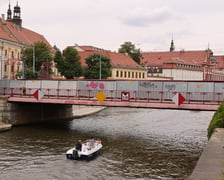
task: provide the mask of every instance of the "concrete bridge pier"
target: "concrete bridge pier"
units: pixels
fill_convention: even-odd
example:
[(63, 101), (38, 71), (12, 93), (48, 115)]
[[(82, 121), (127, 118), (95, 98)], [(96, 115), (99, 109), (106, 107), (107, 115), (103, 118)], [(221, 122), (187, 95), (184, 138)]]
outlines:
[(45, 121), (65, 119), (70, 119), (74, 118), (73, 109), (73, 105), (65, 104), (51, 104), (31, 103), (17, 103), (19, 102), (13, 103), (7, 103), (8, 97), (0, 97), (0, 120), (1, 126), (8, 123), (14, 125), (18, 125), (34, 123)]

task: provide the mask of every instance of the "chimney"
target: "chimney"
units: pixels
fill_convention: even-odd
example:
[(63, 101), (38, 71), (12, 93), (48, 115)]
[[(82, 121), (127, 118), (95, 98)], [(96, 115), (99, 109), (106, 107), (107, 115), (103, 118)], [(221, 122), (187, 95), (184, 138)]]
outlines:
[(1, 17), (2, 21), (6, 20), (5, 19), (5, 14), (2, 14)]

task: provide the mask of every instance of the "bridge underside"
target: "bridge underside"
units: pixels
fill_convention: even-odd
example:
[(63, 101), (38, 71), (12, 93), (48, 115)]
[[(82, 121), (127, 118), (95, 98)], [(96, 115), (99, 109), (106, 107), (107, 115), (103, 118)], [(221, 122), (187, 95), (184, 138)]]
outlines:
[(198, 103), (192, 104), (182, 104), (179, 106), (173, 103), (150, 102), (146, 102), (124, 101), (105, 101), (101, 103), (95, 100), (78, 100), (58, 99), (45, 99), (37, 100), (34, 98), (11, 97), (10, 97), (7, 102), (16, 102), (33, 103), (40, 104), (38, 103), (45, 104), (56, 104), (54, 105), (60, 104), (61, 106), (62, 107), (66, 105), (73, 105), (77, 104), (84, 105), (95, 105), (106, 106), (133, 107), (152, 108), (174, 109), (180, 109), (199, 110), (209, 110), (213, 111), (217, 110), (217, 109), (219, 105), (217, 104), (196, 104)]
[(72, 105), (67, 104), (67, 105), (62, 104), (58, 104), (34, 103), (17, 102), (15, 103), (11, 103), (11, 111), (10, 115), (11, 123), (14, 125), (26, 124), (35, 123), (43, 121), (57, 120), (62, 119), (68, 119), (73, 118), (73, 114)]

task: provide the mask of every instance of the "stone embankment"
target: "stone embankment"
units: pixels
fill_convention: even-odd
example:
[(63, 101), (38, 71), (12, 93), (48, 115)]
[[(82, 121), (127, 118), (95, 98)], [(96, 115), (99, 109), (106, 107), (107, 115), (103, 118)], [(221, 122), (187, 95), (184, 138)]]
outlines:
[(189, 179), (192, 180), (224, 180), (224, 129), (222, 128), (218, 128), (214, 130), (214, 131), (199, 160), (192, 174)]
[(12, 125), (11, 124), (7, 124), (0, 122), (0, 132), (6, 131), (11, 129), (12, 127)]
[(10, 130), (12, 127), (12, 125), (7, 122), (9, 118), (8, 117), (9, 113), (8, 108), (9, 110), (9, 107), (7, 103), (7, 98), (5, 97), (0, 97), (0, 132)]

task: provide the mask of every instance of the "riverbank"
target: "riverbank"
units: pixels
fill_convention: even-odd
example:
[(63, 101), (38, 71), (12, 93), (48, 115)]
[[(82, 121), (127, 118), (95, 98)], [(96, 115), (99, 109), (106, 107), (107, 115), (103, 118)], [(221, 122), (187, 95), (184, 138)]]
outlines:
[(93, 114), (94, 114), (103, 110), (107, 107), (105, 106), (94, 106), (78, 105), (73, 105), (73, 114), (74, 118), (78, 118), (86, 116)]
[(6, 131), (11, 129), (12, 127), (12, 125), (10, 124), (6, 124), (0, 121), (0, 132)]
[(217, 128), (213, 133), (200, 158), (192, 174), (189, 179), (192, 180), (223, 180), (224, 178), (224, 129), (222, 128)]

